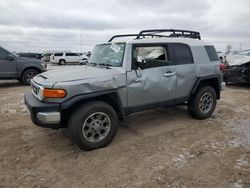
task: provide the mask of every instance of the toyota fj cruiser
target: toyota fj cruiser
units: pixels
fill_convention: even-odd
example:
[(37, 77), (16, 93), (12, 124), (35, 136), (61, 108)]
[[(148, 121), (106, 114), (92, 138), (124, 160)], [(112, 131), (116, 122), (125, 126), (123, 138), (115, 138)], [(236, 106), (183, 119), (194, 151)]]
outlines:
[[(25, 93), (25, 102), (34, 124), (55, 129), (67, 127), (74, 142), (81, 148), (85, 150), (91, 150), (106, 146), (111, 142), (115, 135), (117, 130), (119, 120), (122, 121), (129, 115), (133, 113), (148, 109), (177, 105), (182, 104), (187, 104), (188, 110), (193, 117), (199, 119), (204, 119), (210, 117), (216, 106), (216, 102), (220, 97), (220, 91), (224, 86), (219, 66), (219, 61), (214, 47), (200, 39), (200, 33), (192, 31), (178, 30), (143, 30), (139, 34), (117, 35), (111, 38), (107, 43), (96, 45), (88, 62), (85, 66), (78, 66), (71, 69), (67, 68), (58, 70), (49, 71), (34, 77), (31, 82), (32, 92)], [(113, 41), (123, 37), (134, 37), (133, 40)]]

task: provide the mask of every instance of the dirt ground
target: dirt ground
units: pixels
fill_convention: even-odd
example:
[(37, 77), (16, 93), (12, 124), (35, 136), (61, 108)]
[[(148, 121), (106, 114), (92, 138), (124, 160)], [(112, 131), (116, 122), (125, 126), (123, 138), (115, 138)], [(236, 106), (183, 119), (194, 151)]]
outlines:
[(89, 152), (82, 151), (67, 138), (65, 129), (57, 131), (38, 127), (32, 124), (29, 117), (26, 113), (23, 102), (23, 94), (31, 89), (15, 81), (0, 81), (0, 187), (122, 187), (150, 187), (154, 188), (161, 187), (226, 187), (231, 188), (250, 187), (250, 85), (235, 85), (227, 87), (222, 94), (222, 98), (218, 103), (216, 111), (212, 117), (206, 120), (195, 120), (188, 115), (185, 107), (179, 107), (163, 109), (158, 109), (136, 114), (128, 118), (128, 127), (120, 127), (118, 133), (112, 143), (108, 147)]

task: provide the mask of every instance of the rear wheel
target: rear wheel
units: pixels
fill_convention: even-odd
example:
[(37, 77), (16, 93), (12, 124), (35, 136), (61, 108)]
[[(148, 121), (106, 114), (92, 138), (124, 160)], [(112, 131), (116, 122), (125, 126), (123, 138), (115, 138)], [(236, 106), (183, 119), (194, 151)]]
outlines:
[(191, 115), (197, 119), (205, 119), (211, 116), (211, 115), (214, 111), (216, 106), (216, 102), (217, 98), (215, 90), (210, 86), (203, 86), (205, 87), (201, 87), (191, 98), (188, 103), (188, 109)]
[(95, 101), (83, 105), (74, 111), (70, 117), (68, 126), (71, 136), (73, 140), (81, 149), (86, 150), (93, 150), (99, 148), (105, 147), (111, 142), (115, 135), (117, 131), (118, 123), (118, 118), (116, 113), (112, 107), (106, 103), (99, 101)]
[(59, 65), (65, 65), (66, 63), (66, 61), (64, 60), (59, 60)]
[(28, 69), (27, 71), (26, 69), (22, 75), (22, 78), (21, 79), (24, 84), (29, 85), (32, 78), (41, 72), (37, 71), (39, 70), (33, 69)]

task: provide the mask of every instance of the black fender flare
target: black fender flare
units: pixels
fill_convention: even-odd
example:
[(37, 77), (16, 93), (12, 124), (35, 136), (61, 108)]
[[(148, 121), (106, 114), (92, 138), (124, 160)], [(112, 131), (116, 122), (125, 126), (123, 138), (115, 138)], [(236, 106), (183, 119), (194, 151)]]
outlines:
[(88, 102), (92, 100), (100, 100), (106, 102), (112, 106), (117, 112), (117, 109), (120, 116), (120, 117), (123, 121), (125, 119), (125, 115), (123, 106), (119, 95), (117, 90), (115, 89), (111, 89), (113, 90), (109, 90), (97, 92), (88, 93), (75, 96), (65, 101), (61, 104), (61, 109), (64, 111), (70, 109), (71, 107), (83, 102)]
[(220, 98), (221, 84), (220, 85), (222, 78), (218, 75), (209, 75), (211, 76), (199, 77), (198, 77), (191, 91), (191, 95), (195, 94), (195, 93), (200, 85), (201, 83), (202, 82), (207, 81), (212, 79), (216, 79), (216, 83), (215, 83), (218, 88), (218, 91), (216, 91), (218, 100)]

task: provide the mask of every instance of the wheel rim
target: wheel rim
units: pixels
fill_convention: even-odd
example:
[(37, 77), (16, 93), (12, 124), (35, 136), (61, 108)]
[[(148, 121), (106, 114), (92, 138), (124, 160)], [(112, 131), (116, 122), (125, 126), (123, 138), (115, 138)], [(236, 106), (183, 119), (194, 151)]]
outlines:
[(204, 93), (201, 98), (199, 104), (200, 111), (203, 113), (208, 113), (212, 108), (214, 102), (213, 97), (211, 93)]
[(108, 134), (110, 130), (111, 126), (111, 121), (107, 114), (106, 114), (102, 112), (97, 112), (92, 114), (86, 118), (83, 124), (82, 131), (82, 133), (85, 139), (90, 142), (98, 142), (104, 139)]
[(26, 83), (30, 83), (31, 79), (35, 76), (37, 75), (37, 73), (32, 71), (28, 72), (25, 76), (25, 80), (28, 82)]

